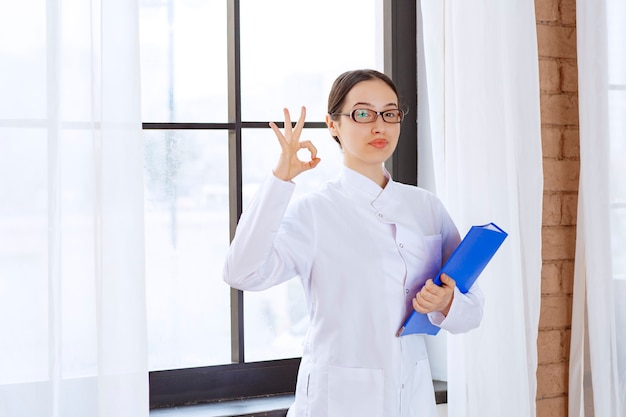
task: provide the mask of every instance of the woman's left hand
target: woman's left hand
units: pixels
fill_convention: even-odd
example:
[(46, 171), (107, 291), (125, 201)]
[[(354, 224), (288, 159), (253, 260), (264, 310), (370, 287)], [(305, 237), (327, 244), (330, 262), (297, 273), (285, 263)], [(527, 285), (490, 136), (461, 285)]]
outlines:
[(454, 289), (456, 285), (455, 281), (445, 273), (441, 275), (442, 286), (439, 286), (434, 283), (432, 279), (428, 279), (423, 287), (412, 300), (413, 308), (418, 312), (424, 314), (439, 310), (446, 317), (450, 309), (454, 295)]

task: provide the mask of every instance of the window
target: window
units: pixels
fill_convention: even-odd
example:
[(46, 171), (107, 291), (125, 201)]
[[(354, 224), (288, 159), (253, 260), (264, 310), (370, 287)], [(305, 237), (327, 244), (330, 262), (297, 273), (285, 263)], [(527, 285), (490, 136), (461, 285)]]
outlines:
[[(307, 107), (306, 137), (314, 141), (325, 164), (299, 178), (298, 192), (305, 192), (334, 176), (340, 163), (340, 151), (328, 133), (324, 122), (326, 96), (335, 77), (345, 70), (368, 67), (384, 71), (394, 78), (415, 122), (416, 92), (415, 4), (398, 4), (389, 0), (296, 2), (289, 0), (141, 0), (140, 5), (142, 100), (145, 140), (146, 247), (151, 393), (151, 407), (249, 396), (293, 392), (306, 321), (303, 294), (297, 279), (262, 293), (244, 293), (229, 288), (221, 281), (224, 257), (240, 213), (275, 162), (280, 150), (267, 122), (281, 122), (283, 106), (297, 114), (301, 104)], [(389, 165), (396, 180), (416, 184), (416, 123), (404, 123), (400, 148)]]

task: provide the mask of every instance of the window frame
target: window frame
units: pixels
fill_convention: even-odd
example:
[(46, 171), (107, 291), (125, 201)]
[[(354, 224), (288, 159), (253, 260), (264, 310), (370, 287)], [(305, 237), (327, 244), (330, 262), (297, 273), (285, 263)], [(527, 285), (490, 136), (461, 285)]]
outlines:
[[(149, 373), (149, 404), (152, 409), (199, 403), (215, 402), (233, 399), (294, 393), (300, 358), (286, 359), (258, 362), (246, 362), (244, 355), (244, 336), (243, 291), (231, 289), (231, 364), (193, 368), (153, 371)], [(383, 6), (384, 38), (384, 72), (392, 78), (398, 86), (401, 103), (410, 109), (403, 124), (397, 149), (386, 165), (395, 180), (417, 186), (417, 8), (416, 3), (396, 0), (380, 0)], [(243, 121), (241, 116), (240, 51), (240, 0), (227, 0), (228, 30), (228, 119), (229, 123), (142, 123), (143, 129), (176, 130), (198, 129), (205, 130), (229, 130), (229, 212), (231, 241), (242, 210), (242, 148), (241, 141), (243, 128), (267, 128), (268, 122)], [(327, 128), (324, 122), (305, 122), (305, 128)]]

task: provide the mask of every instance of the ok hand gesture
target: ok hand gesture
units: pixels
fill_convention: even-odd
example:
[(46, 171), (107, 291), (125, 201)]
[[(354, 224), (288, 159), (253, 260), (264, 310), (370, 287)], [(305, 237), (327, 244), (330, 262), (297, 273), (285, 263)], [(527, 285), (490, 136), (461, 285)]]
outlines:
[[(309, 141), (300, 141), (300, 136), (304, 126), (306, 111), (305, 107), (302, 107), (300, 117), (294, 128), (292, 125), (288, 109), (283, 109), (285, 119), (284, 134), (280, 131), (278, 127), (274, 122), (270, 122), (269, 125), (276, 135), (281, 147), (281, 154), (278, 162), (273, 172), (276, 177), (285, 181), (289, 181), (301, 173), (317, 166), (320, 160), (317, 156), (317, 150), (313, 144)], [(297, 154), (298, 150), (307, 148), (311, 157), (309, 161), (304, 161), (300, 160)]]

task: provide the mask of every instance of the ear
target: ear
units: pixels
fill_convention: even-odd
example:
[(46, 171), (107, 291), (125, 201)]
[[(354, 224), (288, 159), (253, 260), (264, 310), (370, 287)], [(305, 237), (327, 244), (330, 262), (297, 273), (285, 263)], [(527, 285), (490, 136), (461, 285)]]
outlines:
[(332, 136), (339, 136), (338, 133), (338, 122), (332, 119), (329, 114), (326, 114), (325, 119), (325, 121), (330, 132)]

